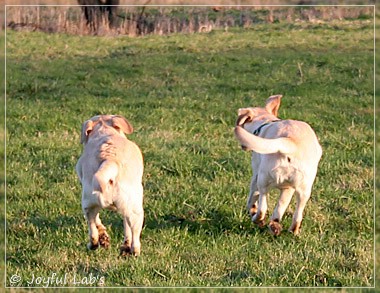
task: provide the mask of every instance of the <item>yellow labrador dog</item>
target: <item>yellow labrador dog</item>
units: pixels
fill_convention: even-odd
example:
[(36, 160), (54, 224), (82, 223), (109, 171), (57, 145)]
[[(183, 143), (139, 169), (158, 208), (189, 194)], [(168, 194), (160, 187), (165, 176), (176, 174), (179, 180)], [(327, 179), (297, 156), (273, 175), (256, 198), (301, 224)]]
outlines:
[(140, 255), (140, 236), (143, 224), (144, 213), (143, 208), (143, 189), (142, 185), (143, 165), (143, 157), (138, 146), (126, 138), (125, 134), (131, 134), (133, 130), (132, 126), (124, 117), (116, 115), (101, 115), (93, 117), (82, 124), (81, 141), (84, 146), (84, 151), (76, 166), (76, 170), (82, 185), (82, 208), (89, 227), (89, 249), (96, 249), (100, 246), (107, 248), (109, 244), (109, 237), (99, 217), (99, 210), (103, 208), (116, 210), (122, 215), (124, 227), (124, 242), (120, 248), (121, 255), (131, 254)]
[(295, 191), (297, 203), (289, 231), (295, 235), (299, 234), (305, 206), (311, 194), (312, 186), (316, 176), (318, 164), (322, 155), (322, 150), (315, 133), (307, 123), (293, 120), (281, 120), (277, 116), (282, 96), (276, 95), (268, 98), (265, 107), (243, 108), (238, 110), (238, 118), (234, 132), (243, 149), (252, 151), (252, 164), (253, 174), (247, 204), (248, 211), (252, 217), (252, 221), (261, 227), (265, 226), (265, 218), (267, 210), (267, 199), (269, 190), (274, 187), (280, 189), (280, 198), (270, 219), (269, 228), (274, 235), (280, 235), (282, 228), (280, 222)]

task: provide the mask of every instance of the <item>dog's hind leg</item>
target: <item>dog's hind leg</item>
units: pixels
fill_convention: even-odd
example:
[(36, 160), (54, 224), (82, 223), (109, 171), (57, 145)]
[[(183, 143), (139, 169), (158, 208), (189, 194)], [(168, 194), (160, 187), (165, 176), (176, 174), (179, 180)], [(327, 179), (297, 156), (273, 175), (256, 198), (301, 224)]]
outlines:
[(120, 249), (120, 254), (121, 256), (132, 254), (136, 256), (140, 255), (141, 249), (140, 237), (144, 219), (144, 212), (142, 208), (141, 210), (135, 211), (124, 217), (123, 221), (124, 225), (124, 242)]
[(133, 212), (129, 215), (130, 219), (132, 235), (132, 243), (131, 247), (132, 251), (132, 254), (136, 256), (140, 255), (141, 249), (141, 247), (140, 238), (144, 222), (143, 198), (143, 188), (141, 184), (139, 184), (134, 191), (135, 195), (135, 200), (131, 210)]
[(267, 202), (268, 190), (265, 188), (261, 188), (258, 202), (258, 206), (256, 214), (252, 216), (252, 222), (256, 223), (260, 228), (264, 227), (265, 225), (265, 220), (267, 209)]
[(270, 219), (269, 228), (273, 235), (277, 236), (281, 233), (282, 229), (282, 225), (280, 223), (285, 212), (289, 204), (294, 193), (295, 189), (291, 187), (284, 189), (281, 190), (280, 198)]
[(123, 216), (124, 230), (124, 242), (120, 249), (120, 255), (127, 255), (131, 254), (136, 256), (140, 255), (141, 248), (140, 237), (143, 225), (144, 220), (143, 199), (143, 190), (141, 185), (130, 190), (130, 197), (128, 198), (133, 198), (133, 201), (129, 201), (129, 205), (121, 212)]
[(98, 248), (99, 246), (99, 234), (98, 229), (96, 223), (96, 219), (98, 215), (100, 208), (96, 207), (88, 207), (83, 209), (84, 211), (85, 217), (86, 217), (89, 229), (89, 238), (90, 242), (87, 245), (88, 249), (94, 250)]
[(297, 235), (300, 233), (300, 229), (303, 217), (303, 212), (307, 202), (309, 200), (311, 193), (311, 188), (309, 188), (305, 190), (296, 190), (296, 196), (297, 200), (296, 209), (293, 216), (292, 223), (292, 224), (289, 230), (291, 232), (295, 235)]
[(110, 243), (110, 238), (106, 231), (106, 229), (104, 225), (102, 223), (99, 216), (99, 213), (98, 213), (95, 220), (97, 229), (98, 229), (98, 238), (100, 246), (101, 246), (107, 249), (109, 247)]
[(120, 247), (120, 254), (121, 256), (130, 255), (132, 251), (131, 249), (132, 243), (132, 235), (131, 224), (128, 217), (127, 216), (123, 216), (124, 235), (124, 241), (122, 245)]
[(255, 215), (257, 211), (257, 201), (259, 197), (259, 193), (257, 189), (257, 175), (253, 175), (251, 180), (250, 191), (249, 195), (247, 199), (247, 207), (246, 205), (247, 211), (248, 213), (251, 217)]
[(143, 226), (144, 218), (144, 212), (142, 208), (137, 211), (137, 213), (133, 215), (134, 218), (132, 226), (131, 224), (132, 236), (132, 253), (136, 256), (140, 255), (141, 249), (140, 237)]

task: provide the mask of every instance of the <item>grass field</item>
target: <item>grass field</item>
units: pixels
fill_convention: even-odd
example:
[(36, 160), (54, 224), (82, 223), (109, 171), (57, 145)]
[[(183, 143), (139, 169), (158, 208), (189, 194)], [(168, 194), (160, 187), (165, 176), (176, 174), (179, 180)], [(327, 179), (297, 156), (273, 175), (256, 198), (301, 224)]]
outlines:
[[(117, 38), (86, 37), (7, 31), (7, 182), (6, 215), (7, 219), (6, 286), (103, 286), (107, 287), (132, 286), (196, 286), (365, 287), (374, 286), (373, 99), (373, 25), (370, 21), (344, 21), (325, 24), (284, 24), (258, 25), (251, 29), (236, 29), (203, 34)], [(279, 117), (306, 120), (316, 131), (324, 151), (311, 199), (306, 207), (301, 235), (297, 238), (287, 232), (276, 238), (265, 229), (261, 230), (253, 225), (244, 209), (250, 181), (250, 154), (241, 151), (232, 131), (240, 107), (263, 104), (268, 96), (279, 93), (284, 95)], [(122, 240), (122, 221), (119, 215), (104, 210), (101, 215), (111, 237), (111, 248), (107, 250), (86, 251), (87, 227), (80, 208), (81, 187), (73, 170), (82, 148), (79, 141), (81, 123), (94, 115), (107, 113), (124, 115), (134, 126), (136, 132), (128, 137), (141, 147), (145, 160), (144, 184), (145, 192), (145, 227), (142, 234), (142, 255), (137, 258), (118, 258), (118, 248)], [(277, 198), (277, 192), (271, 192), (268, 209), (271, 213)], [(283, 222), (285, 228), (289, 228), (292, 213), (285, 214)], [(42, 283), (54, 274), (61, 282)]]

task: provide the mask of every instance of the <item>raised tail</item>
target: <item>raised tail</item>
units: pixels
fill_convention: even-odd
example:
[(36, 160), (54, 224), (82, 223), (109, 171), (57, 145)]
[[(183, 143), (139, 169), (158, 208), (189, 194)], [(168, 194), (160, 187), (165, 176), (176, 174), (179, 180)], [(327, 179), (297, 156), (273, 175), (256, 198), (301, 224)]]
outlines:
[(114, 161), (107, 160), (102, 162), (97, 172), (94, 174), (92, 183), (94, 192), (100, 192), (102, 196), (100, 198), (100, 203), (103, 208), (108, 206), (112, 204), (112, 200), (113, 192), (112, 192), (115, 182), (117, 176), (119, 172), (118, 164)]
[(241, 126), (236, 126), (234, 132), (236, 137), (242, 146), (246, 150), (251, 150), (261, 154), (271, 154), (281, 152), (279, 153), (288, 154), (292, 153), (296, 151), (296, 146), (294, 142), (289, 138), (283, 137), (272, 139), (268, 139), (264, 138), (254, 135), (247, 131)]

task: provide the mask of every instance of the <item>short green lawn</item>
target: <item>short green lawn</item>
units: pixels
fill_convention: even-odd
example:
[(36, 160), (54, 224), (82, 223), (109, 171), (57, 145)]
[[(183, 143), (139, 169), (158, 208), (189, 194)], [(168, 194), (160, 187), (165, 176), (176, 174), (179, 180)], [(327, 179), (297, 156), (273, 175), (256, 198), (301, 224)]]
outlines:
[[(103, 38), (6, 31), (7, 106), (6, 110), (7, 140), (6, 216), (7, 220), (6, 270), (7, 286), (85, 286), (144, 286), (151, 287), (174, 286), (252, 286), (309, 287), (332, 286), (365, 287), (374, 285), (373, 102), (373, 25), (365, 21), (344, 21), (327, 24), (269, 24), (257, 25), (250, 29), (233, 29), (202, 34), (160, 36)], [(262, 105), (271, 94), (284, 94), (280, 117), (307, 121), (316, 131), (324, 151), (312, 196), (306, 208), (301, 236), (296, 237), (285, 231), (276, 239), (265, 229), (261, 230), (252, 224), (244, 209), (251, 176), (250, 153), (242, 152), (232, 132), (239, 107)], [(74, 169), (82, 150), (79, 139), (81, 123), (96, 114), (122, 114), (131, 122), (136, 131), (128, 137), (140, 146), (144, 155), (145, 225), (142, 235), (142, 255), (137, 258), (118, 258), (118, 247), (122, 241), (122, 220), (118, 214), (106, 211), (100, 214), (111, 236), (111, 249), (87, 252), (87, 228), (81, 209), (81, 188)], [(273, 191), (269, 200), (269, 213), (273, 210), (278, 194)], [(286, 230), (291, 222), (293, 203), (283, 221)]]

